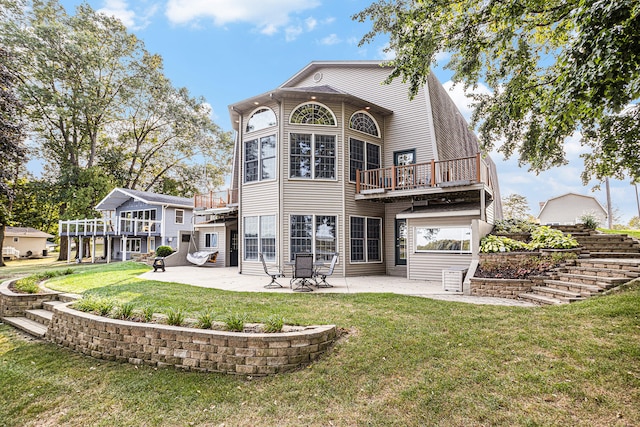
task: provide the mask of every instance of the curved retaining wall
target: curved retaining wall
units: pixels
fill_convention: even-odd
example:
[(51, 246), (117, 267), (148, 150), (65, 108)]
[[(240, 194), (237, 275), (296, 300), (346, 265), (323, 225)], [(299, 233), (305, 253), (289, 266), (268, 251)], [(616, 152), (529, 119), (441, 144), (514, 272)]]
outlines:
[(261, 376), (291, 371), (319, 358), (336, 340), (336, 329), (335, 325), (314, 326), (302, 331), (279, 333), (241, 333), (200, 329), (118, 320), (80, 312), (65, 305), (54, 306), (54, 315), (45, 337), (53, 342), (99, 359), (157, 366), (173, 366), (187, 370), (215, 372), (256, 376)]
[(9, 289), (9, 285), (16, 280), (9, 280), (0, 284), (0, 317), (24, 317), (26, 310), (38, 309), (42, 308), (43, 302), (54, 301), (58, 299), (59, 292), (51, 291), (35, 294), (31, 294), (15, 293)]

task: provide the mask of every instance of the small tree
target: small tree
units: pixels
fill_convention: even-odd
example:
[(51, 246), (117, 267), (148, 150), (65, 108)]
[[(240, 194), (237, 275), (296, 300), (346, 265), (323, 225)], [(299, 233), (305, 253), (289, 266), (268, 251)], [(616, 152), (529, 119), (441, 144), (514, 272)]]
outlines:
[(507, 219), (513, 219), (524, 220), (528, 219), (528, 215), (529, 207), (526, 197), (521, 195), (513, 193), (506, 197), (502, 199), (504, 217)]
[(636, 216), (634, 216), (629, 222), (628, 224), (629, 228), (634, 229), (639, 229), (640, 227), (640, 217)]

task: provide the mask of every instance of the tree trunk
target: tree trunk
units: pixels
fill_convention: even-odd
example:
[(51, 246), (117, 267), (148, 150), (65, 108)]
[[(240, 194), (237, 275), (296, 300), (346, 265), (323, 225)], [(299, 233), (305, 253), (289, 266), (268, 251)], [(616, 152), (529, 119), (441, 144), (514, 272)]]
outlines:
[(69, 241), (69, 237), (62, 237), (61, 235), (60, 239), (59, 254), (58, 261), (65, 261), (69, 258), (67, 258)]

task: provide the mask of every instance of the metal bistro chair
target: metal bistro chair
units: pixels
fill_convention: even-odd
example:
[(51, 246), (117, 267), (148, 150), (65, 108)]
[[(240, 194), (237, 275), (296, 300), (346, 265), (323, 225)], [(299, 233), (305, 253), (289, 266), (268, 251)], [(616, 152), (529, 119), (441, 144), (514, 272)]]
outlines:
[(332, 275), (336, 264), (338, 260), (339, 254), (335, 253), (332, 258), (330, 264), (328, 268), (324, 267), (321, 267), (317, 269), (315, 274), (316, 278), (320, 278), (317, 284), (317, 288), (328, 288), (334, 286), (330, 284), (326, 281), (326, 278)]
[(259, 253), (259, 258), (262, 263), (264, 270), (267, 275), (271, 277), (271, 282), (263, 287), (268, 289), (279, 288), (283, 288), (283, 286), (275, 280), (280, 277), (286, 277), (278, 267), (273, 267), (269, 268), (266, 264), (263, 253)]
[(293, 291), (304, 292), (309, 292), (313, 290), (310, 286), (314, 276), (314, 262), (312, 254), (295, 254), (294, 273), (292, 283)]

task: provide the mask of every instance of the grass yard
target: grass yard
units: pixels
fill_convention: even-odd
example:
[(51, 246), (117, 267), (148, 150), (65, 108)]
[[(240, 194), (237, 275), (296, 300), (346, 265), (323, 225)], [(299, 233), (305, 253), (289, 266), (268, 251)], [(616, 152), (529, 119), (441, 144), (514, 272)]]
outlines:
[(617, 230), (603, 229), (599, 228), (598, 231), (600, 231), (606, 234), (625, 234), (631, 237), (638, 239), (640, 239), (640, 230), (635, 229), (621, 230)]
[(236, 293), (142, 280), (135, 276), (149, 268), (128, 262), (94, 268), (52, 280), (50, 287), (65, 291), (90, 293), (142, 305), (153, 304), (160, 311), (179, 307), (193, 315), (209, 307), (221, 318), (231, 311), (245, 313), (256, 322), (276, 312), (295, 324), (335, 324), (349, 332), (323, 359), (300, 371), (272, 377), (253, 379), (217, 374), (205, 374), (99, 361), (47, 343), (25, 339), (11, 328), (0, 324), (0, 425), (9, 426), (69, 425), (74, 426), (296, 426), (498, 426), (627, 426), (640, 425), (640, 280), (627, 286), (623, 291), (566, 306), (546, 308), (482, 306), (387, 294), (318, 294)]

